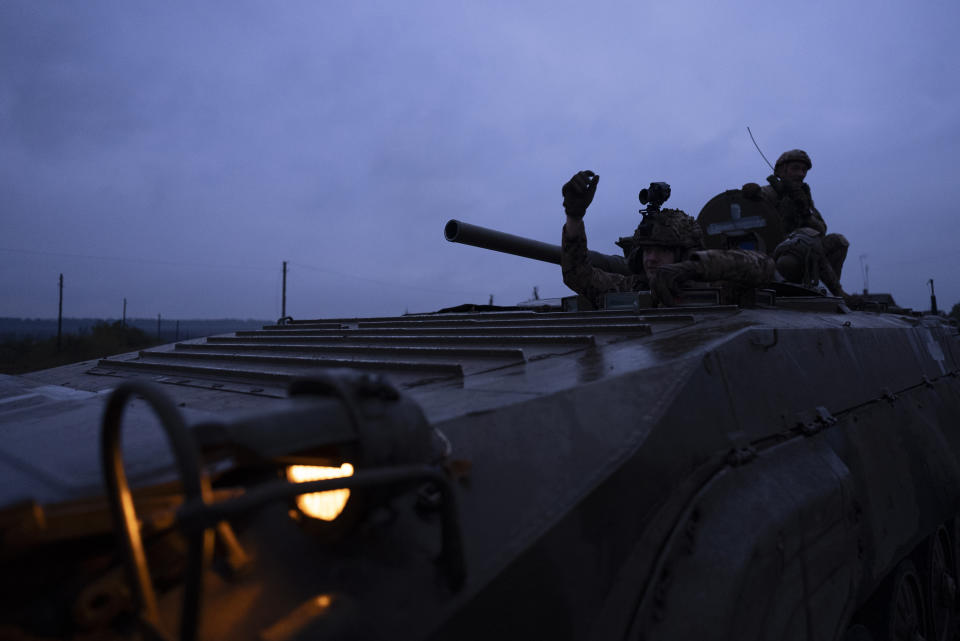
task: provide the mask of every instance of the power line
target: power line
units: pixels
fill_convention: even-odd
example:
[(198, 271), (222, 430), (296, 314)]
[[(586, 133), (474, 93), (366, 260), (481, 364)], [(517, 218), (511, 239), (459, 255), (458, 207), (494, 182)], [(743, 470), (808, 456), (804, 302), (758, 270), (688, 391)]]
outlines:
[(360, 276), (317, 267), (293, 261), (287, 261), (292, 265), (335, 276), (373, 283), (389, 287), (416, 290), (442, 294), (487, 296), (487, 293), (481, 293), (477, 291), (459, 290), (458, 291), (424, 287), (405, 283), (400, 283), (387, 281)]
[(24, 249), (17, 249), (5, 247), (0, 247), (0, 252), (16, 253), (43, 256), (51, 256), (97, 260), (101, 260), (160, 265), (172, 266), (201, 267), (221, 269), (237, 269), (244, 270), (265, 271), (269, 268), (260, 266), (242, 265), (230, 265), (203, 263), (182, 262), (140, 258), (80, 254), (61, 252), (54, 252)]
[[(249, 271), (272, 271), (276, 268), (251, 265), (232, 265), (170, 261), (142, 258), (55, 252), (26, 249), (18, 249), (6, 247), (0, 247), (0, 252), (14, 253), (41, 256), (51, 256), (92, 260), (98, 260), (170, 266), (191, 267), (199, 267), (217, 269), (233, 269)], [(357, 280), (394, 288), (423, 291), (437, 294), (487, 296), (488, 292), (465, 290), (456, 290), (433, 288), (375, 279), (292, 261), (288, 261), (289, 265), (294, 265), (318, 272), (342, 278)]]

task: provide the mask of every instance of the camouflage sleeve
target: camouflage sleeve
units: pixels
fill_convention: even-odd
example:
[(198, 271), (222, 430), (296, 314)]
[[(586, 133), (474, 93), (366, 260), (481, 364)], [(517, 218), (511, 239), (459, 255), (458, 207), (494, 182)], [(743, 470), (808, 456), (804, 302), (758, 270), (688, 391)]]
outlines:
[(598, 269), (591, 264), (583, 222), (569, 223), (575, 225), (573, 229), (563, 228), (561, 247), (561, 264), (564, 283), (573, 291), (590, 299), (597, 306), (605, 293), (613, 292), (628, 292), (648, 289), (647, 281), (638, 275), (625, 275), (608, 272)]
[(822, 235), (826, 235), (827, 227), (825, 221), (820, 213), (815, 207), (811, 198), (809, 208), (809, 213), (807, 218), (804, 222), (804, 226), (810, 227), (815, 229)]
[(765, 185), (760, 189), (762, 197), (776, 209), (780, 217), (784, 233), (789, 233), (801, 227), (808, 227), (816, 230), (822, 235), (826, 233), (826, 224), (818, 210), (814, 207), (809, 185), (802, 183), (802, 188), (793, 191), (781, 190), (779, 194), (774, 185), (775, 181), (772, 175), (767, 180), (770, 184)]
[(806, 227), (816, 230), (822, 237), (826, 232), (826, 225), (820, 213), (814, 206), (809, 186), (802, 182), (802, 189), (784, 198), (781, 204), (783, 217), (791, 221), (793, 228)]
[(706, 250), (694, 252), (689, 259), (699, 263), (703, 271), (702, 275), (698, 274), (699, 279), (707, 282), (722, 281), (729, 281), (745, 286), (754, 287), (774, 280), (775, 264), (773, 260), (764, 253), (752, 250), (736, 249), (728, 250)]

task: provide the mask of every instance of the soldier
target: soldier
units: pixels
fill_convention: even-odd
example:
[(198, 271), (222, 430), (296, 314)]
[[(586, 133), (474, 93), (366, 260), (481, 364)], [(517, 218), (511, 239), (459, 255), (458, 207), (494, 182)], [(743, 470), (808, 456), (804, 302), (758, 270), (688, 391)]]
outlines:
[[(768, 184), (761, 187), (755, 183), (746, 183), (742, 189), (745, 196), (757, 199), (762, 198), (778, 211), (784, 231), (792, 245), (806, 247), (811, 244), (810, 239), (818, 236), (817, 251), (821, 251), (830, 269), (823, 265), (820, 270), (820, 277), (834, 295), (842, 295), (839, 280), (849, 246), (847, 239), (839, 234), (827, 234), (827, 226), (822, 216), (814, 205), (809, 185), (803, 181), (807, 173), (812, 167), (812, 163), (806, 151), (795, 149), (782, 153), (774, 166), (774, 174), (767, 178)], [(807, 279), (790, 271), (792, 265), (785, 263), (782, 267), (778, 258), (778, 268), (788, 280), (799, 282)], [(804, 232), (794, 233), (802, 229), (813, 230)], [(796, 253), (794, 247), (790, 251)], [(780, 250), (781, 256), (785, 250)]]
[(596, 192), (599, 176), (591, 171), (580, 171), (563, 186), (563, 204), (567, 217), (563, 230), (561, 260), (564, 283), (574, 291), (588, 298), (597, 306), (605, 293), (650, 290), (655, 303), (671, 306), (682, 284), (694, 282), (730, 281), (743, 286), (753, 287), (772, 280), (775, 272), (773, 261), (763, 253), (747, 250), (704, 250), (702, 231), (697, 221), (680, 210), (666, 209), (648, 214), (634, 234), (634, 249), (627, 260), (635, 274), (630, 275), (615, 274), (596, 268), (590, 262), (583, 218)]

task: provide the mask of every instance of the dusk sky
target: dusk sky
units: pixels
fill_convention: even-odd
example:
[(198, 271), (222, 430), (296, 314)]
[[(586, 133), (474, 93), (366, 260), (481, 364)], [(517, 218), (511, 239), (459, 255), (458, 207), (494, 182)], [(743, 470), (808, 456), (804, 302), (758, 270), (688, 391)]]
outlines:
[(932, 277), (941, 308), (960, 302), (960, 2), (643, 2), (231, 2), (183, 3), (3, 1), (0, 17), (0, 316), (56, 317), (58, 274), (64, 273), (64, 316), (119, 317), (124, 296), (130, 317), (275, 319), (280, 315), (281, 264), (289, 260), (287, 313), (298, 319), (429, 311), (466, 302), (512, 304), (529, 298), (535, 285), (543, 297), (568, 295), (558, 267), (444, 241), (442, 227), (450, 217), (557, 244), (564, 219), (560, 187), (576, 170), (593, 169), (602, 179), (585, 221), (591, 249), (607, 253), (639, 223), (637, 192), (653, 180), (672, 184), (671, 205), (694, 215), (714, 195), (771, 173), (746, 134), (749, 125), (771, 163), (784, 149), (805, 148), (814, 164), (806, 179), (831, 232), (843, 233), (851, 244), (841, 283), (849, 291), (862, 291), (866, 263), (871, 291), (892, 293), (900, 305), (927, 308)]

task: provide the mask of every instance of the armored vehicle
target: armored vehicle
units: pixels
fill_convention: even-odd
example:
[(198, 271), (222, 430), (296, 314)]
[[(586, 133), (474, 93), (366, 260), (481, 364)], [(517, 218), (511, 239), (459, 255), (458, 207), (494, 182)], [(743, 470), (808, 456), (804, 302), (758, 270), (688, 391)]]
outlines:
[(596, 310), (571, 297), (561, 307), (505, 308), (474, 306), (399, 317), (298, 320), (0, 380), (0, 638), (363, 639), (952, 639), (957, 630), (960, 484), (960, 343), (956, 330), (935, 316), (850, 310), (841, 299), (780, 284), (729, 298), (722, 289), (686, 292), (675, 308), (651, 308), (645, 293), (612, 295)]

